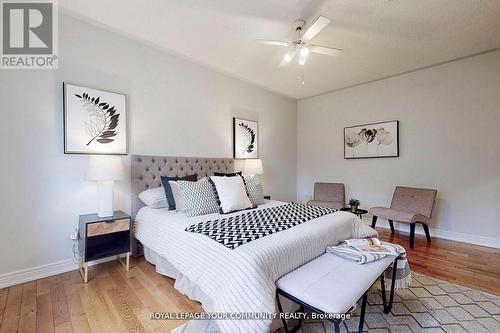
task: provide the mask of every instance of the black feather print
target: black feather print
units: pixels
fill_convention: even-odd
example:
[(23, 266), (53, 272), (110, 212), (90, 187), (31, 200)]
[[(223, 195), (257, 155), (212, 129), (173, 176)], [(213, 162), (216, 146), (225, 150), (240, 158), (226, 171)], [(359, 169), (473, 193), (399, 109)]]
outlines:
[(107, 102), (102, 101), (100, 97), (91, 97), (86, 92), (81, 95), (77, 94), (74, 95), (82, 102), (82, 106), (89, 111), (89, 116), (93, 119), (85, 123), (85, 127), (87, 134), (92, 138), (87, 144), (88, 147), (94, 140), (102, 144), (105, 144), (113, 142), (116, 135), (116, 128), (118, 124), (120, 114), (116, 112), (115, 106), (110, 106)]
[(245, 136), (246, 136), (248, 140), (248, 144), (247, 145), (243, 151), (243, 153), (251, 153), (254, 151), (255, 145), (255, 140), (256, 136), (254, 130), (250, 128), (247, 124), (243, 123), (238, 124), (238, 126), (242, 129)]

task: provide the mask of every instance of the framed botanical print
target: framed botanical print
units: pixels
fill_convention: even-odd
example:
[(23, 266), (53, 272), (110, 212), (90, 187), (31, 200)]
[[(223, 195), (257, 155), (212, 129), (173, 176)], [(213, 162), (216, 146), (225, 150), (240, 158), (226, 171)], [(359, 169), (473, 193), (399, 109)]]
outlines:
[(127, 155), (127, 124), (126, 95), (122, 94), (94, 89), (67, 83), (63, 83), (64, 109), (64, 154), (106, 154)]
[(243, 119), (234, 117), (233, 120), (233, 155), (235, 159), (254, 159), (258, 158), (258, 122)]
[(372, 158), (383, 157), (399, 157), (399, 121), (388, 121), (386, 122), (374, 123), (365, 125), (361, 125), (346, 127), (344, 129), (344, 158), (347, 159)]

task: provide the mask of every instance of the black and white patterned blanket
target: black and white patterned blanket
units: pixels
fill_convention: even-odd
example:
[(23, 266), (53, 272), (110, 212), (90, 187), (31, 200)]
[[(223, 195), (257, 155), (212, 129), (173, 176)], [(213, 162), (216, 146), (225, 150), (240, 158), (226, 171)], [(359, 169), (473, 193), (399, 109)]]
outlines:
[(190, 232), (199, 233), (207, 236), (230, 249), (234, 249), (241, 245), (249, 242), (290, 228), (313, 219), (335, 212), (337, 210), (327, 208), (295, 203), (291, 203), (285, 205), (258, 210), (253, 210), (246, 213), (231, 217), (210, 221), (203, 222), (192, 225), (184, 230)]

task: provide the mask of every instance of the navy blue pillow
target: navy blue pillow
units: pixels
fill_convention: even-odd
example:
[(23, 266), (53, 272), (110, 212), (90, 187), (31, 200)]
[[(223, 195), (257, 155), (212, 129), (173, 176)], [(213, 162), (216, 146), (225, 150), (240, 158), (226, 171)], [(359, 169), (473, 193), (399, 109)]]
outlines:
[(233, 173), (228, 173), (214, 172), (214, 176), (218, 176), (233, 177), (239, 175), (237, 176), (242, 176), (242, 172), (240, 171), (241, 172)]
[(175, 210), (176, 208), (175, 202), (172, 191), (169, 181), (185, 180), (186, 181), (197, 181), (197, 174), (192, 174), (194, 175), (190, 175), (182, 177), (171, 177), (161, 176), (161, 181), (164, 188), (168, 204), (168, 209), (171, 210)]

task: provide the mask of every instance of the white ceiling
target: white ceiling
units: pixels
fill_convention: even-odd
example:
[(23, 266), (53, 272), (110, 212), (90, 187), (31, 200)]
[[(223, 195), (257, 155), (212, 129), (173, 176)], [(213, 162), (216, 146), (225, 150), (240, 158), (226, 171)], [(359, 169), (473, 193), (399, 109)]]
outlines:
[[(60, 0), (60, 5), (65, 13), (86, 19), (141, 40), (239, 78), (295, 98), (301, 98), (385, 77), (493, 49), (500, 47), (500, 0), (492, 0), (149, 0), (145, 1), (129, 0)], [(335, 58), (311, 53), (305, 66), (294, 63), (284, 69), (277, 66), (288, 49), (256, 43), (256, 39), (288, 40), (293, 33), (293, 21), (303, 17), (310, 25), (320, 14), (331, 20), (331, 24), (313, 39), (312, 43), (344, 49), (343, 53)], [(302, 72), (305, 77), (305, 86), (301, 84), (297, 77)]]

